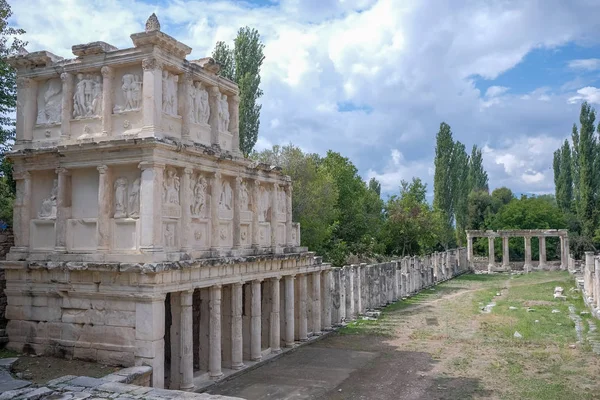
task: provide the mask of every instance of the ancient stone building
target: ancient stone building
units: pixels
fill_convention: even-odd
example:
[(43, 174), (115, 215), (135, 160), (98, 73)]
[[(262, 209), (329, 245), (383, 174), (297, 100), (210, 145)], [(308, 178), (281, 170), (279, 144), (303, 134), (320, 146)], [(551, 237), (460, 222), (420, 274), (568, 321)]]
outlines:
[(217, 75), (219, 67), (212, 59), (186, 60), (191, 48), (162, 32), (156, 16), (149, 17), (145, 31), (131, 35), (133, 48), (118, 49), (104, 41), (72, 46), (74, 58), (66, 60), (47, 51), (22, 52), (8, 60), (17, 70), (17, 134), (12, 155), (17, 189), (14, 216), (15, 245), (3, 263), (7, 284), (9, 349), (58, 355), (127, 366), (147, 364), (153, 368), (153, 386), (191, 390), (195, 379), (220, 378), (223, 368), (240, 369), (246, 360), (256, 360), (323, 329), (316, 320), (306, 321), (320, 312), (321, 281), (330, 282), (330, 267), (300, 245), (300, 228), (292, 219), (292, 182), (277, 169), (242, 158), (239, 149), (239, 94), (236, 84)]

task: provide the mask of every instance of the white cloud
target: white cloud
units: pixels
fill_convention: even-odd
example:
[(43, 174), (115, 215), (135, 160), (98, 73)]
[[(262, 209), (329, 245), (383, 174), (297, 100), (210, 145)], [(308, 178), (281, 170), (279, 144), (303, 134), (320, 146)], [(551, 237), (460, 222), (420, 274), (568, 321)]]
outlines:
[(568, 102), (572, 104), (577, 103), (581, 101), (586, 101), (590, 103), (596, 104), (600, 104), (600, 89), (592, 86), (588, 86), (577, 90), (577, 95), (573, 96), (568, 99)]
[(600, 69), (600, 59), (596, 58), (592, 58), (588, 59), (578, 59), (569, 61), (568, 66), (573, 69), (578, 70), (592, 71)]
[(508, 87), (500, 86), (490, 86), (486, 91), (485, 96), (489, 98), (494, 97), (496, 97), (505, 93), (510, 89)]

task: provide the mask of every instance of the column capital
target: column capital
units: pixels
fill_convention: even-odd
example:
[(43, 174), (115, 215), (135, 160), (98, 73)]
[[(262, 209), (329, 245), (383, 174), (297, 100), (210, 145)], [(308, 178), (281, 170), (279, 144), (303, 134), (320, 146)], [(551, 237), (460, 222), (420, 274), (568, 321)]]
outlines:
[(61, 175), (70, 175), (70, 171), (63, 167), (59, 167), (55, 169), (56, 174)]
[(138, 168), (142, 170), (157, 168), (160, 169), (164, 169), (166, 165), (162, 163), (158, 163), (154, 161), (143, 161), (138, 164)]
[(67, 72), (64, 72), (60, 74), (60, 78), (63, 82), (70, 83), (73, 81), (74, 77), (75, 76), (71, 73)]
[(240, 287), (243, 286), (243, 282), (236, 282), (232, 283), (232, 286), (238, 288), (236, 287)]
[(110, 78), (114, 77), (115, 70), (113, 67), (107, 66), (103, 66), (101, 69), (101, 73), (104, 78)]
[(277, 276), (269, 278), (273, 281), (275, 281), (279, 282), (281, 280), (281, 276)]
[(22, 171), (20, 172), (13, 172), (13, 180), (27, 180), (31, 179), (31, 173), (28, 171)]
[(147, 71), (162, 70), (163, 66), (162, 65), (156, 58), (152, 57), (149, 57), (142, 60), (142, 67), (144, 71)]
[(108, 166), (106, 165), (99, 165), (101, 166), (97, 166), (97, 169), (101, 175), (104, 174), (108, 172)]
[(262, 278), (256, 278), (258, 279), (253, 279), (251, 282), (254, 284), (258, 284), (262, 283), (264, 279)]
[(296, 279), (296, 275), (295, 274), (293, 275), (286, 275), (285, 274), (284, 279), (292, 280), (295, 280)]
[(18, 87), (23, 88), (30, 88), (34, 86), (37, 82), (31, 78), (19, 77), (16, 81)]
[(241, 184), (243, 182), (243, 178), (241, 176), (237, 176), (235, 179), (236, 183)]
[(214, 172), (212, 178), (215, 179), (221, 179), (222, 177), (222, 175), (220, 171), (218, 170)]
[(222, 289), (222, 284), (215, 284), (211, 286), (210, 285), (210, 289), (220, 289), (218, 290)]
[(185, 167), (183, 172), (184, 172), (185, 175), (192, 175), (194, 173), (194, 169), (190, 167)]

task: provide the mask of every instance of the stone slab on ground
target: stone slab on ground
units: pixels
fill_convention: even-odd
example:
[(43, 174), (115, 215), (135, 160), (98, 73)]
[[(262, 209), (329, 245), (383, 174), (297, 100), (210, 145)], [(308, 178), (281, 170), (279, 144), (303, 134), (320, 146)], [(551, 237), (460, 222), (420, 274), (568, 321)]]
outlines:
[(23, 388), (31, 385), (31, 382), (17, 379), (13, 378), (11, 373), (4, 369), (0, 369), (0, 393), (4, 392)]

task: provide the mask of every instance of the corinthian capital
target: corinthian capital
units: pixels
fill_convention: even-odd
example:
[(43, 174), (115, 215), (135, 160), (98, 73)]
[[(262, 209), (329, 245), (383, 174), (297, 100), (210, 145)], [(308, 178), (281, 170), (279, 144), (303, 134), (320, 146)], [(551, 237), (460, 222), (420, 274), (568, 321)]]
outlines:
[(148, 71), (162, 69), (162, 66), (159, 61), (154, 58), (146, 58), (142, 60), (142, 66), (143, 70)]

